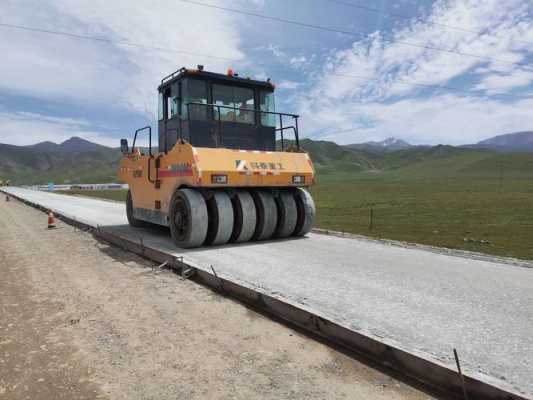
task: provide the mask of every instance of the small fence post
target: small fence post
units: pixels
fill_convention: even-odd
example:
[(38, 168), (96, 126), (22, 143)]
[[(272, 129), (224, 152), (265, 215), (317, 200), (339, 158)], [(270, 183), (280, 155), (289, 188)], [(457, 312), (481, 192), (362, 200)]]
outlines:
[(373, 207), (370, 207), (369, 212), (369, 230), (372, 231), (373, 229), (373, 215), (374, 217)]
[(460, 364), (458, 355), (456, 349), (454, 348), (453, 350), (457, 368), (462, 388), (464, 399), (467, 400), (469, 399), (468, 396), (465, 384), (464, 376), (463, 376)]

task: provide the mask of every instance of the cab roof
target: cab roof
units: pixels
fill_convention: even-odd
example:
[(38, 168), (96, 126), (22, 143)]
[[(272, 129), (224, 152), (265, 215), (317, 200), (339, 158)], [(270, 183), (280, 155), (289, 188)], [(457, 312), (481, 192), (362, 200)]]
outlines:
[(175, 82), (187, 77), (192, 77), (195, 79), (200, 79), (208, 81), (212, 81), (230, 83), (235, 86), (250, 87), (257, 87), (272, 91), (274, 90), (275, 86), (270, 80), (262, 81), (251, 79), (247, 77), (241, 77), (229, 70), (227, 74), (223, 74), (205, 71), (204, 71), (202, 66), (197, 66), (200, 68), (192, 69), (183, 67), (172, 73), (166, 76), (162, 79), (157, 91), (160, 91)]

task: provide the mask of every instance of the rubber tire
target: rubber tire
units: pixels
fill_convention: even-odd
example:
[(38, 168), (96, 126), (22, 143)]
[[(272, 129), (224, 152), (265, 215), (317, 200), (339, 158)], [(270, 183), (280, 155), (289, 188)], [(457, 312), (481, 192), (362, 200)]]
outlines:
[[(182, 248), (192, 248), (200, 246), (204, 243), (207, 234), (208, 222), (208, 213), (206, 203), (201, 193), (193, 189), (184, 188), (175, 191), (172, 197), (169, 210), (169, 223), (172, 237), (176, 246)], [(180, 202), (184, 207), (187, 214), (188, 220), (185, 227), (185, 233), (181, 236), (175, 220), (176, 207)]]
[(230, 238), (230, 242), (240, 243), (251, 240), (256, 229), (257, 215), (255, 204), (252, 196), (247, 190), (237, 190), (232, 199), (234, 214), (234, 226), (232, 234)]
[(281, 238), (285, 238), (291, 236), (295, 230), (297, 222), (298, 215), (296, 203), (295, 199), (292, 193), (285, 191), (281, 191), (279, 195), (276, 199), (278, 210), (279, 219), (274, 236)]
[(315, 222), (316, 210), (314, 201), (311, 195), (305, 189), (301, 188), (297, 188), (294, 193), (294, 197), (296, 202), (298, 213), (297, 223), (293, 235), (296, 236), (301, 236), (305, 235), (310, 232)]
[(126, 204), (126, 209), (127, 219), (130, 226), (134, 227), (139, 228), (147, 226), (148, 223), (142, 220), (138, 219), (134, 217), (133, 208), (133, 204), (132, 195), (130, 190), (129, 189), (127, 193)]
[(213, 191), (210, 198), (207, 201), (207, 206), (209, 218), (207, 234), (205, 241), (205, 245), (219, 245), (226, 244), (229, 240), (233, 231), (234, 223), (234, 214), (232, 202), (226, 191)]
[(260, 190), (252, 192), (257, 213), (257, 219), (256, 228), (252, 240), (266, 240), (272, 237), (278, 224), (278, 214), (276, 202), (271, 192), (264, 190)]

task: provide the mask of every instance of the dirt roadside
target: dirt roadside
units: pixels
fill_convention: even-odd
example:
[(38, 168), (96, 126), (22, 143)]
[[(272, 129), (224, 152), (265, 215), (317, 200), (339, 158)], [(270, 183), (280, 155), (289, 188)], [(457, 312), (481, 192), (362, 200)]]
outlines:
[(170, 271), (154, 272), (151, 263), (134, 255), (99, 242), (90, 235), (59, 222), (57, 230), (47, 230), (45, 214), (15, 201), (5, 202), (1, 199), (0, 212), (0, 399), (282, 399), (432, 399), (428, 395), (370, 368), (347, 356), (260, 315), (193, 282), (183, 280)]

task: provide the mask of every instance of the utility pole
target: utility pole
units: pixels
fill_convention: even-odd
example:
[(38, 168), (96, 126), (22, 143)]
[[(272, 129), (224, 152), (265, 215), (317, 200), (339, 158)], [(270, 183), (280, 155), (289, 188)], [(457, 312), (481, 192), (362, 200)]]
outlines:
[(501, 158), (499, 160), (499, 183), (500, 191), (502, 190), (503, 184), (503, 162)]

